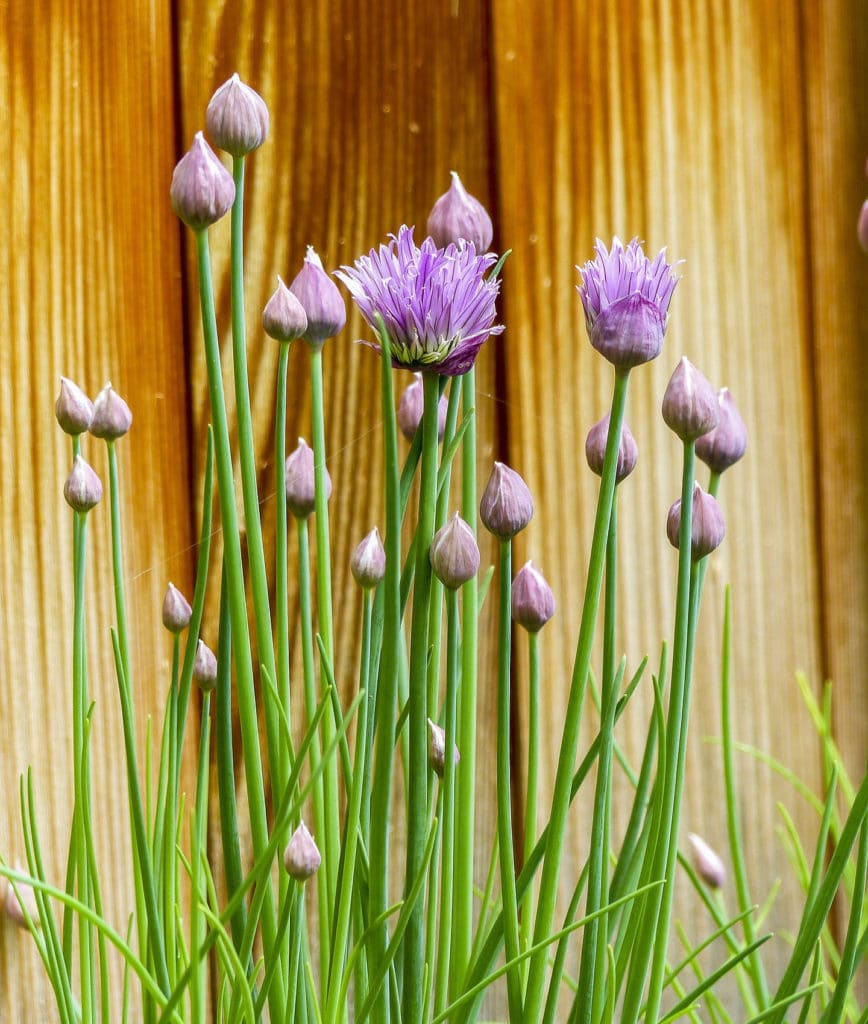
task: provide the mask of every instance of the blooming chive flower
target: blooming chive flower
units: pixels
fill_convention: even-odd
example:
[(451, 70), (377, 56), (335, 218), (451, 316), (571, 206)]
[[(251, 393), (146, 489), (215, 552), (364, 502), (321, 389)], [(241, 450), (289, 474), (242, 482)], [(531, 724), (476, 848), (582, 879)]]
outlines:
[(429, 371), (448, 376), (462, 375), (471, 368), (481, 346), (490, 335), (502, 333), (504, 327), (493, 324), (496, 314), (495, 301), (499, 291), (499, 281), (486, 280), (486, 275), (498, 260), (495, 254), (478, 255), (470, 242), (438, 249), (432, 238), (426, 238), (419, 247), (413, 240), (413, 228), (402, 227), (389, 243), (356, 260), (354, 267), (343, 266), (336, 274), (347, 287), (365, 319), (376, 332), (378, 315), (382, 317), (389, 339), (393, 366)]
[(638, 238), (632, 239), (626, 247), (616, 236), (609, 252), (598, 238), (595, 246), (596, 258), (577, 268), (582, 275), (582, 283), (578, 288), (584, 309), (587, 329), (592, 346), (616, 366), (626, 369), (651, 360), (659, 354), (667, 324), (669, 303), (679, 278), (672, 273), (672, 266), (665, 259), (665, 249), (661, 250), (653, 261), (647, 259)]

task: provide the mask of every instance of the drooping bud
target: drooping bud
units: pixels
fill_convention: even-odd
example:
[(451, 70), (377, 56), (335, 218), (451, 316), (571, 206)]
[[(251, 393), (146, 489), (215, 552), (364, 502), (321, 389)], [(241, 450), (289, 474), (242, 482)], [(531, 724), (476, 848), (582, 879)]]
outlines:
[(193, 667), (193, 677), (202, 691), (209, 694), (216, 687), (218, 668), (216, 656), (213, 652), (200, 638), (197, 643)]
[[(715, 498), (704, 491), (697, 481), (694, 485), (693, 495), (691, 545), (692, 560), (700, 560), (718, 547), (724, 538), (725, 526), (723, 515), (719, 505)], [(667, 519), (667, 535), (670, 542), (676, 549), (679, 545), (679, 534), (681, 518), (681, 500), (679, 499), (670, 508)]]
[(480, 517), (487, 530), (502, 540), (509, 540), (526, 527), (533, 516), (533, 502), (531, 494), (526, 484), (519, 474), (502, 463), (496, 461), (480, 502)]
[(478, 571), (480, 562), (480, 552), (472, 530), (457, 512), (435, 535), (429, 550), (430, 563), (436, 576), (448, 589), (455, 590), (475, 576)]
[(721, 858), (702, 838), (695, 834), (689, 833), (688, 838), (691, 845), (693, 865), (698, 875), (709, 887), (717, 889), (722, 887), (726, 881), (726, 868)]
[(671, 377), (664, 395), (662, 407), (663, 418), (667, 425), (684, 441), (691, 441), (712, 430), (717, 424), (719, 417), (717, 397), (709, 381), (683, 356)]
[(102, 497), (102, 485), (96, 473), (79, 454), (75, 459), (71, 472), (64, 484), (63, 491), (64, 497), (68, 504), (77, 512), (83, 513), (88, 511), (98, 504)]
[(589, 333), (590, 344), (617, 368), (628, 369), (654, 359), (661, 352), (666, 326), (666, 318), (657, 304), (636, 292), (615, 302), (600, 312)]
[[(299, 438), (298, 446), (287, 459), (285, 465), (285, 485), (288, 508), (296, 519), (305, 519), (312, 514), (315, 508), (315, 484), (314, 453), (302, 438)], [(325, 476), (327, 501), (331, 494), (331, 481), (327, 470)]]
[(214, 92), (206, 111), (206, 127), (215, 145), (235, 157), (241, 157), (261, 146), (267, 137), (269, 126), (269, 116), (266, 104), (257, 92), (242, 82), (236, 73)]
[[(445, 768), (445, 756), (446, 742), (444, 729), (436, 724), (429, 717), (428, 721), (429, 733), (429, 763), (432, 769), (439, 777), (443, 776)], [(458, 749), (453, 743), (453, 763), (457, 764), (461, 758)]]
[(695, 447), (696, 455), (715, 473), (721, 473), (741, 459), (747, 447), (747, 430), (728, 389), (723, 387), (717, 394), (719, 416), (717, 427), (697, 438)]
[(319, 868), (321, 863), (321, 855), (313, 838), (306, 826), (302, 821), (294, 832), (284, 852), (283, 860), (285, 868), (291, 878), (299, 882), (303, 882), (310, 878)]
[[(424, 390), (421, 373), (415, 373), (412, 381), (405, 389), (400, 399), (397, 411), (397, 423), (402, 433), (407, 440), (412, 442), (422, 421), (424, 409)], [(444, 435), (447, 413), (448, 400), (445, 391), (438, 405), (438, 442), (442, 440)]]
[(472, 243), (477, 253), (485, 253), (490, 248), (493, 236), (493, 227), (491, 218), (481, 202), (466, 191), (457, 173), (451, 171), (452, 180), (449, 190), (438, 198), (431, 209), (427, 223), (427, 232), (439, 248), (444, 248), (451, 243), (458, 244), (461, 239)]
[(55, 404), (55, 413), (58, 423), (65, 432), (73, 436), (77, 436), (89, 429), (93, 416), (93, 404), (84, 392), (72, 381), (62, 375), (60, 393)]
[(307, 329), (307, 316), (299, 300), (284, 283), (278, 275), (278, 286), (264, 307), (262, 315), (262, 324), (266, 334), (281, 342), (290, 342), (302, 336)]
[(94, 401), (93, 410), (93, 416), (90, 427), (90, 433), (95, 437), (111, 441), (117, 440), (128, 432), (132, 423), (132, 414), (126, 402), (114, 390), (110, 382), (107, 382)]
[(307, 319), (307, 328), (303, 336), (304, 340), (314, 349), (321, 348), (325, 340), (338, 334), (346, 323), (346, 306), (336, 285), (325, 272), (320, 258), (312, 246), (308, 246), (303, 266), (290, 285), (290, 291), (297, 297), (305, 311)]
[(235, 197), (235, 186), (232, 176), (206, 142), (202, 132), (198, 132), (190, 149), (175, 166), (170, 192), (172, 207), (177, 216), (189, 227), (197, 231), (203, 230), (223, 217), (232, 207)]
[(385, 551), (377, 527), (368, 533), (355, 550), (351, 559), (351, 571), (356, 582), (364, 589), (372, 589), (385, 577), (386, 559)]
[(180, 633), (188, 626), (192, 615), (192, 609), (189, 603), (182, 593), (170, 582), (167, 588), (162, 607), (162, 621), (165, 628), (172, 633)]
[(538, 632), (553, 615), (555, 610), (554, 597), (548, 582), (529, 560), (517, 573), (512, 583), (511, 598), (513, 619), (531, 633)]
[(861, 248), (868, 254), (868, 200), (865, 200), (862, 206), (857, 224), (857, 235)]
[[(602, 474), (609, 428), (610, 414), (608, 413), (595, 424), (588, 433), (585, 444), (585, 452), (588, 465), (596, 475), (601, 476)], [(617, 459), (616, 482), (619, 483), (632, 473), (638, 458), (638, 449), (634, 438), (626, 422), (623, 422)]]
[[(6, 916), (19, 928), (27, 929), (27, 916), (29, 916), (34, 925), (38, 927), (40, 922), (38, 907), (33, 887), (24, 882), (16, 881), (14, 889), (11, 882), (7, 879), (5, 883), (5, 889), (3, 905)], [(24, 873), (24, 869), (16, 863), (14, 870), (20, 873)]]

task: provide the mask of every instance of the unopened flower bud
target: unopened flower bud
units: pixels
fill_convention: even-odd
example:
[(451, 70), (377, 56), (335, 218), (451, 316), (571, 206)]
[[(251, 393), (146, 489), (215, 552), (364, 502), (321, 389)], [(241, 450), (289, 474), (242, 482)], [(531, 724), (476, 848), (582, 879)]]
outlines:
[[(6, 916), (19, 928), (27, 929), (27, 916), (29, 916), (34, 925), (38, 927), (40, 922), (38, 907), (33, 887), (24, 882), (16, 881), (14, 889), (12, 882), (7, 879), (5, 885), (5, 891), (3, 905)], [(23, 868), (16, 864), (14, 869), (20, 873), (24, 873)]]
[(554, 597), (548, 582), (529, 560), (519, 571), (513, 580), (511, 593), (512, 617), (520, 625), (530, 632), (537, 633), (553, 615), (555, 610)]
[(374, 587), (385, 577), (386, 555), (377, 527), (368, 533), (355, 550), (351, 559), (351, 571), (355, 581), (366, 590)]
[[(315, 508), (315, 480), (314, 453), (304, 440), (299, 438), (298, 446), (285, 461), (285, 486), (288, 507), (295, 518), (304, 519), (311, 515)], [(331, 481), (327, 470), (325, 476), (327, 500), (331, 494)]]
[(55, 404), (55, 413), (57, 421), (63, 430), (68, 434), (76, 436), (88, 430), (93, 416), (93, 404), (84, 392), (73, 382), (65, 377), (61, 377), (61, 384), (60, 393)]
[(193, 668), (193, 677), (202, 691), (207, 694), (213, 691), (217, 683), (218, 666), (216, 657), (212, 650), (199, 638), (197, 645)]
[[(412, 442), (422, 421), (424, 409), (424, 390), (421, 373), (415, 373), (413, 381), (406, 387), (400, 399), (397, 411), (397, 423), (402, 433), (407, 440)], [(445, 391), (438, 405), (438, 442), (442, 440), (444, 435), (447, 413), (448, 400)]]
[(485, 253), (490, 248), (493, 236), (493, 228), (491, 218), (481, 202), (466, 191), (457, 173), (451, 172), (452, 182), (448, 191), (439, 197), (433, 205), (427, 223), (427, 232), (439, 248), (444, 248), (451, 243), (457, 244), (462, 240), (472, 243), (477, 253)]
[(723, 387), (717, 394), (719, 417), (717, 427), (697, 438), (695, 447), (696, 455), (715, 473), (721, 473), (741, 459), (747, 447), (747, 430), (728, 389)]
[(310, 878), (319, 868), (321, 863), (321, 855), (313, 838), (303, 821), (294, 832), (284, 852), (283, 860), (286, 871), (296, 881), (303, 882)]
[(314, 349), (321, 348), (325, 340), (338, 334), (346, 323), (346, 306), (337, 286), (325, 272), (320, 258), (312, 246), (308, 246), (303, 266), (291, 284), (290, 291), (297, 297), (305, 311), (307, 319), (307, 328), (303, 336), (304, 340)]
[(645, 298), (637, 291), (607, 306), (600, 312), (589, 333), (590, 344), (617, 368), (628, 369), (654, 359), (661, 352), (666, 326), (666, 318), (657, 303)]
[(102, 495), (102, 485), (96, 473), (79, 454), (75, 459), (69, 476), (64, 484), (63, 491), (64, 497), (68, 504), (77, 512), (87, 512), (100, 502)]
[(868, 254), (868, 200), (864, 200), (857, 223), (857, 235), (861, 248)]
[[(714, 497), (702, 490), (700, 484), (694, 483), (692, 513), (691, 552), (693, 560), (700, 560), (718, 547), (724, 538), (725, 532), (724, 518), (719, 505)], [(674, 547), (679, 548), (679, 535), (681, 519), (681, 500), (679, 499), (670, 508), (667, 520), (667, 535), (670, 542)]]
[(702, 838), (695, 834), (689, 833), (688, 838), (691, 845), (693, 865), (698, 875), (709, 887), (717, 889), (722, 887), (726, 881), (726, 868), (721, 858)]
[(307, 316), (299, 300), (284, 283), (278, 276), (278, 286), (264, 307), (262, 315), (262, 324), (266, 334), (281, 342), (290, 342), (302, 336), (307, 329)]
[(175, 167), (170, 192), (172, 207), (177, 216), (189, 227), (197, 231), (203, 230), (223, 217), (232, 207), (235, 197), (235, 186), (232, 176), (204, 139), (202, 132), (198, 132), (190, 149)]
[(519, 474), (502, 463), (496, 461), (480, 502), (480, 517), (487, 530), (502, 540), (509, 540), (526, 527), (533, 516), (533, 500), (527, 485)]
[[(444, 729), (436, 724), (429, 717), (428, 721), (429, 733), (429, 763), (432, 769), (441, 778), (445, 769), (445, 753), (446, 745)], [(458, 749), (453, 743), (453, 763), (457, 764), (461, 758)]]
[(236, 157), (244, 156), (262, 145), (267, 136), (269, 127), (269, 116), (266, 104), (257, 92), (242, 82), (237, 72), (214, 92), (206, 111), (206, 124), (208, 132), (216, 146)]
[(107, 382), (94, 401), (93, 408), (93, 416), (90, 427), (90, 433), (95, 437), (112, 441), (117, 440), (128, 432), (132, 423), (132, 414), (126, 402), (113, 389), (111, 383)]
[[(591, 470), (600, 477), (602, 473), (609, 428), (610, 414), (608, 413), (592, 427), (587, 436), (585, 446), (586, 459)], [(632, 473), (638, 458), (638, 449), (634, 438), (627, 424), (623, 422), (618, 452), (616, 472), (616, 482), (619, 483)]]
[(182, 593), (170, 582), (167, 588), (162, 607), (162, 621), (165, 628), (172, 633), (180, 633), (188, 626), (192, 615), (192, 609), (189, 603)]
[(663, 418), (667, 425), (684, 441), (691, 441), (712, 430), (717, 424), (719, 417), (717, 397), (709, 381), (683, 356), (671, 377), (664, 395), (662, 407)]
[(475, 576), (478, 571), (480, 562), (480, 552), (472, 530), (456, 511), (454, 516), (436, 533), (432, 541), (429, 552), (430, 561), (436, 577), (449, 589), (453, 590), (458, 588)]

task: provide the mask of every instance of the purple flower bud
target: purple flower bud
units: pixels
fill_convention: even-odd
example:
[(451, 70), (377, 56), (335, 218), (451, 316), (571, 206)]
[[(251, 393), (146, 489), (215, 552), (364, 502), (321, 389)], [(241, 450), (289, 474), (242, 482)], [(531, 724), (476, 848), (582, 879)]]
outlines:
[(236, 157), (241, 157), (261, 146), (267, 137), (269, 126), (269, 116), (266, 104), (260, 95), (244, 83), (236, 73), (215, 91), (208, 105), (206, 113), (206, 127), (216, 146)]
[(304, 309), (298, 299), (278, 275), (278, 286), (264, 307), (262, 317), (263, 328), (266, 334), (281, 342), (290, 342), (302, 336), (307, 329), (308, 323)]
[[(296, 519), (305, 519), (311, 515), (315, 508), (315, 486), (314, 453), (301, 437), (298, 446), (285, 461), (285, 485), (288, 508)], [(327, 470), (325, 474), (327, 500), (331, 494), (331, 481)]]
[(480, 502), (480, 517), (487, 530), (502, 540), (509, 540), (526, 527), (533, 516), (533, 502), (531, 494), (526, 484), (519, 474), (502, 463), (496, 461)]
[(61, 377), (61, 389), (55, 404), (55, 413), (58, 423), (65, 432), (73, 436), (77, 436), (89, 429), (93, 416), (93, 404), (84, 392), (73, 382), (65, 377)]
[(726, 868), (721, 858), (702, 838), (690, 832), (688, 838), (691, 845), (693, 864), (697, 874), (709, 887), (716, 889), (720, 888), (726, 883)]
[(291, 878), (299, 882), (303, 882), (310, 878), (319, 868), (321, 863), (321, 855), (313, 838), (303, 821), (294, 832), (284, 852), (283, 860), (285, 868)]
[[(446, 746), (444, 729), (436, 724), (429, 717), (428, 721), (429, 733), (429, 763), (433, 771), (442, 778), (445, 768), (445, 750)], [(458, 749), (453, 743), (453, 763), (457, 764), (461, 758)]]
[(203, 230), (224, 216), (232, 207), (235, 197), (235, 186), (232, 176), (206, 142), (202, 133), (198, 132), (190, 149), (175, 167), (170, 192), (172, 207), (177, 216), (189, 227), (197, 231)]
[[(592, 427), (587, 436), (585, 446), (585, 452), (588, 465), (596, 475), (601, 477), (602, 473), (609, 428), (610, 414), (608, 413)], [(638, 458), (638, 449), (634, 438), (625, 421), (622, 427), (617, 459), (616, 482), (619, 483), (632, 473)]]
[(429, 551), (429, 557), (435, 575), (448, 589), (453, 590), (458, 588), (475, 576), (478, 571), (480, 562), (480, 554), (472, 529), (460, 517), (458, 512), (434, 535)]
[(493, 228), (491, 218), (481, 203), (466, 191), (457, 173), (451, 171), (452, 182), (448, 191), (438, 198), (432, 208), (427, 223), (427, 232), (439, 248), (445, 248), (451, 243), (457, 244), (462, 240), (472, 243), (477, 253), (484, 253), (490, 248), (493, 236)]
[(868, 200), (864, 200), (857, 223), (857, 235), (860, 247), (868, 254)]
[(728, 389), (723, 387), (717, 394), (719, 413), (718, 425), (696, 439), (695, 454), (715, 473), (721, 473), (741, 459), (747, 447), (747, 433), (745, 425)]
[(355, 550), (350, 562), (352, 575), (358, 584), (364, 589), (374, 588), (385, 576), (386, 562), (386, 555), (377, 527), (368, 533)]
[(162, 621), (165, 628), (169, 631), (176, 634), (184, 630), (189, 624), (192, 614), (192, 609), (189, 603), (182, 593), (170, 582), (167, 588), (162, 607)]
[[(693, 494), (691, 545), (692, 560), (700, 560), (718, 547), (724, 538), (725, 532), (724, 518), (719, 505), (715, 498), (702, 490), (699, 484), (695, 482)], [(681, 518), (681, 502), (679, 498), (670, 508), (667, 519), (667, 535), (670, 542), (675, 548), (679, 548), (679, 534)]]
[(538, 632), (553, 615), (555, 611), (555, 601), (550, 586), (540, 572), (534, 568), (532, 562), (528, 561), (519, 571), (513, 580), (511, 595), (513, 619), (528, 631), (534, 633)]
[(665, 329), (665, 320), (656, 304), (635, 293), (616, 302), (605, 309), (596, 320), (590, 334), (591, 345), (615, 366), (625, 369), (653, 360), (661, 352)]
[(667, 425), (684, 441), (692, 441), (711, 430), (718, 424), (719, 412), (717, 397), (708, 380), (683, 356), (671, 377), (664, 395), (662, 407), (663, 418)]
[[(33, 888), (25, 882), (16, 881), (14, 889), (11, 881), (6, 879), (3, 906), (6, 916), (18, 927), (26, 930), (28, 926), (27, 921), (28, 916), (35, 926), (39, 927), (40, 922), (38, 906)], [(14, 870), (20, 873), (25, 873), (22, 867), (16, 863)]]
[(307, 328), (303, 338), (314, 349), (321, 348), (325, 340), (338, 334), (346, 323), (346, 309), (344, 301), (336, 285), (325, 272), (320, 258), (312, 246), (308, 246), (303, 266), (291, 284), (290, 291), (298, 298), (307, 316)]
[(212, 650), (199, 638), (197, 645), (193, 667), (193, 677), (202, 691), (209, 694), (216, 687), (218, 666), (216, 657)]
[[(397, 411), (397, 423), (402, 433), (407, 440), (412, 442), (422, 421), (424, 409), (424, 391), (421, 372), (416, 372), (413, 380), (405, 389), (400, 399)], [(438, 441), (442, 441), (445, 429), (448, 401), (444, 391), (438, 406)]]
[(77, 512), (87, 512), (100, 502), (102, 495), (102, 485), (96, 473), (79, 454), (75, 459), (69, 476), (64, 484), (63, 491), (64, 497), (68, 504)]
[(110, 441), (117, 440), (128, 432), (132, 423), (132, 414), (127, 404), (113, 389), (111, 383), (107, 382), (94, 401), (92, 418), (90, 429), (92, 436)]

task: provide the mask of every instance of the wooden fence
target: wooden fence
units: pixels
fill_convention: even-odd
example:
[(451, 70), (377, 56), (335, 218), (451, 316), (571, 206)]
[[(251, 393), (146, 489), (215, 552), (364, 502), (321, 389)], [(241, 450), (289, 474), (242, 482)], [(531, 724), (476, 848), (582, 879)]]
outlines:
[[(271, 139), (250, 163), (247, 237), (250, 361), (262, 495), (270, 502), (276, 481), (270, 458), (276, 350), (258, 331), (258, 314), (279, 273), (292, 276), (310, 241), (332, 267), (348, 262), (406, 222), (421, 226), (453, 168), (493, 212), (496, 248), (513, 250), (504, 275), (502, 315), (508, 331), (484, 349), (479, 372), (480, 474), (497, 456), (520, 470), (534, 491), (538, 514), (520, 545), (552, 581), (559, 612), (543, 636), (545, 708), (552, 730), (561, 720), (580, 608), (595, 487), (582, 456), (584, 433), (605, 409), (610, 373), (585, 342), (574, 265), (590, 257), (594, 238), (637, 235), (685, 260), (662, 358), (636, 374), (627, 415), (641, 448), (641, 463), (623, 498), (623, 641), (631, 664), (670, 634), (675, 560), (663, 536), (664, 513), (677, 491), (677, 447), (658, 416), (663, 387), (679, 356), (687, 354), (713, 382), (730, 386), (750, 430), (750, 452), (723, 487), (728, 536), (710, 574), (701, 632), (683, 822), (718, 846), (724, 841), (717, 685), (723, 583), (733, 586), (737, 733), (820, 786), (818, 744), (793, 680), (803, 668), (817, 694), (826, 676), (835, 679), (835, 734), (855, 774), (866, 754), (868, 398), (868, 259), (855, 244), (855, 218), (868, 189), (863, 173), (868, 139), (868, 39), (861, 0), (553, 0), (537, 3), (497, 0), (272, 2), (10, 0), (0, 7), (0, 105), (5, 157), (0, 325), (0, 577), (3, 587), (0, 626), (0, 852), (21, 858), (17, 777), (32, 764), (44, 844), (54, 877), (62, 877), (70, 809), (71, 528), (61, 492), (70, 452), (52, 417), (60, 373), (95, 392), (110, 378), (133, 408), (135, 423), (120, 453), (128, 515), (124, 525), (138, 714), (159, 714), (170, 649), (158, 619), (167, 580), (190, 589), (207, 402), (188, 243), (168, 204), (172, 164), (201, 125), (211, 92), (235, 69), (264, 95), (272, 113)], [(376, 360), (353, 343), (363, 329), (356, 315), (325, 353), (337, 621), (355, 621), (356, 596), (344, 567), (359, 537), (380, 519)], [(89, 625), (92, 689), (97, 699), (93, 755), (101, 863), (123, 863), (124, 768), (107, 627), (112, 621), (107, 508), (93, 527)], [(816, 824), (808, 806), (756, 759), (740, 760), (748, 848), (759, 900), (778, 876), (785, 878), (772, 923), (784, 929), (797, 923), (800, 899), (775, 828), (781, 798), (807, 838)], [(31, 942), (0, 920), (0, 1021), (53, 1020), (51, 997)], [(121, 929), (130, 903), (128, 877), (115, 868), (104, 898)], [(290, 397), (290, 438), (310, 430), (307, 390), (300, 382)], [(493, 764), (482, 762), (480, 820), (491, 820)], [(626, 751), (635, 753), (645, 714), (635, 714), (620, 733)], [(355, 636), (343, 626), (338, 669), (348, 681)], [(228, 276), (218, 265), (218, 315), (228, 323)], [(492, 720), (494, 689), (482, 688), (480, 722)], [(696, 935), (706, 924), (688, 901), (681, 913)], [(581, 852), (586, 821), (578, 812), (569, 841)], [(217, 639), (213, 603), (203, 633)]]

